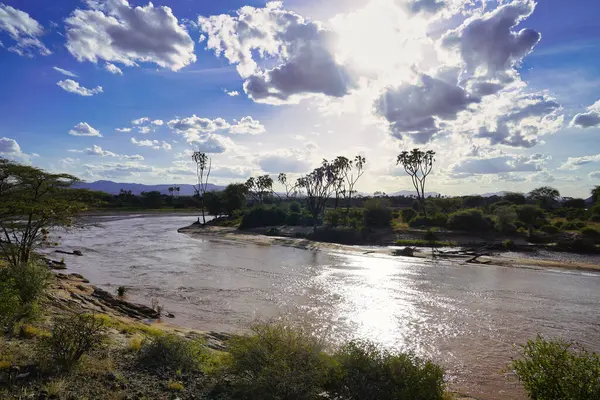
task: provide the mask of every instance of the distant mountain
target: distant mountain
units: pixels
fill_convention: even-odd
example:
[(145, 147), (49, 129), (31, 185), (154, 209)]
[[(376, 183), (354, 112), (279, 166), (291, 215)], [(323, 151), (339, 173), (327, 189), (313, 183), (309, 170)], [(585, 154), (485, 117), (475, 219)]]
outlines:
[[(92, 182), (85, 182), (76, 184), (72, 187), (77, 188), (86, 189), (105, 192), (111, 194), (119, 194), (120, 190), (131, 191), (133, 194), (138, 195), (142, 192), (159, 191), (163, 194), (169, 194), (168, 188), (171, 187), (176, 186), (180, 187), (180, 191), (178, 194), (182, 196), (189, 196), (194, 194), (194, 190), (193, 185), (187, 184), (167, 184), (149, 185), (134, 183), (121, 183), (103, 180)], [(215, 185), (208, 183), (208, 191), (222, 190), (225, 187)]]
[[(390, 196), (402, 196), (409, 197), (411, 196), (416, 197), (417, 195), (416, 191), (402, 190), (403, 191), (395, 192), (387, 195)], [(439, 193), (435, 192), (425, 192), (425, 197), (434, 197), (438, 196)]]

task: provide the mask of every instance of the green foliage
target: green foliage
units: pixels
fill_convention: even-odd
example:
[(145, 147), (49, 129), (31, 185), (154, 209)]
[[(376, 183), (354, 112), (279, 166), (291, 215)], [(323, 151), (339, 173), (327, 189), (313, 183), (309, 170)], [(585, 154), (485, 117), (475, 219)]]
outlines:
[(275, 207), (266, 207), (258, 206), (260, 207), (255, 207), (245, 212), (240, 225), (240, 229), (247, 229), (259, 227), (270, 226), (285, 225), (287, 216), (285, 210)]
[(0, 255), (13, 265), (19, 265), (26, 264), (30, 259), (32, 252), (42, 245), (48, 244), (48, 234), (51, 229), (69, 227), (73, 225), (75, 217), (86, 208), (82, 200), (88, 197), (88, 191), (69, 189), (73, 183), (78, 182), (77, 178), (67, 174), (52, 174), (35, 167), (25, 166), (0, 158), (0, 230), (2, 234), (0, 242)]
[(200, 341), (196, 340), (189, 340), (173, 334), (166, 335), (160, 335), (150, 339), (145, 339), (142, 343), (141, 348), (138, 354), (138, 362), (143, 366), (149, 369), (156, 370), (164, 369), (174, 371), (180, 370), (187, 372), (191, 372), (200, 370), (201, 364), (207, 357), (206, 351)]
[(599, 203), (600, 201), (600, 186), (595, 186), (591, 191), (591, 192), (592, 201), (595, 203)]
[(221, 192), (209, 191), (204, 194), (203, 199), (205, 208), (209, 215), (217, 217), (221, 216), (224, 212), (224, 203), (223, 198)]
[(538, 228), (542, 226), (548, 224), (545, 215), (544, 210), (536, 206), (532, 205), (523, 205), (521, 206), (517, 206), (515, 209), (519, 220), (526, 224), (526, 225)]
[(600, 231), (591, 227), (585, 227), (581, 229), (580, 228), (580, 233), (584, 236), (596, 242), (600, 241)]
[(493, 223), (489, 217), (484, 216), (480, 209), (466, 209), (454, 213), (449, 216), (447, 225), (449, 229), (466, 231), (485, 232), (491, 230), (493, 226)]
[(438, 239), (437, 233), (433, 230), (428, 228), (424, 235), (424, 240), (429, 243), (436, 242)]
[(233, 216), (236, 211), (241, 210), (246, 206), (247, 202), (248, 190), (245, 184), (229, 184), (222, 192), (223, 209), (224, 213), (229, 216)]
[(384, 228), (390, 226), (392, 218), (392, 211), (389, 207), (389, 202), (385, 199), (376, 198), (365, 201), (364, 206), (364, 225), (368, 227), (377, 228)]
[(554, 226), (558, 228), (558, 229), (562, 229), (565, 223), (563, 222), (565, 221), (561, 221), (559, 220), (555, 222), (554, 221)]
[(546, 340), (539, 336), (534, 340), (530, 340), (522, 349), (522, 358), (512, 362), (511, 366), (515, 371), (531, 399), (542, 400), (587, 400), (600, 398), (600, 357), (594, 353), (590, 354), (578, 345), (560, 340)]
[(569, 208), (584, 209), (586, 208), (586, 204), (584, 199), (580, 198), (566, 198), (562, 203), (562, 207), (565, 208)]
[(298, 226), (303, 225), (303, 216), (301, 213), (297, 212), (291, 212), (287, 215), (286, 220), (286, 225), (291, 226)]
[(568, 231), (578, 230), (583, 228), (587, 226), (586, 225), (584, 222), (578, 221), (571, 221), (564, 224), (563, 223), (562, 229)]
[(19, 300), (18, 293), (12, 280), (6, 280), (3, 276), (0, 280), (0, 331), (5, 331), (9, 330), (18, 318), (21, 304)]
[(333, 357), (334, 365), (330, 370), (326, 387), (331, 398), (353, 400), (396, 400), (400, 399), (423, 400), (443, 399), (445, 390), (443, 369), (429, 361), (424, 361), (409, 354), (394, 354), (377, 348), (374, 344), (367, 342), (351, 342), (342, 347)]
[(290, 212), (299, 213), (303, 212), (301, 206), (295, 201), (291, 203), (289, 207)]
[(503, 241), (503, 247), (507, 250), (514, 250), (516, 247), (515, 243), (511, 240), (509, 239), (507, 239)]
[(560, 195), (559, 191), (551, 187), (547, 186), (545, 186), (532, 190), (528, 195), (529, 199), (536, 202), (541, 208), (545, 210), (549, 210), (557, 205)]
[(405, 171), (411, 178), (413, 185), (417, 192), (417, 197), (420, 203), (421, 209), (427, 216), (425, 208), (425, 187), (426, 179), (432, 171), (435, 160), (435, 152), (430, 150), (428, 151), (422, 151), (416, 148), (411, 151), (403, 151), (397, 157), (397, 165), (402, 165)]
[(409, 226), (413, 228), (436, 227), (445, 227), (447, 222), (447, 216), (441, 213), (437, 213), (428, 217), (419, 215), (414, 218), (409, 222)]
[(526, 198), (524, 194), (515, 192), (507, 192), (503, 197), (504, 200), (516, 205), (522, 205), (526, 203)]
[(117, 289), (117, 295), (121, 297), (123, 297), (125, 294), (127, 290), (128, 289), (124, 286), (119, 286)]
[(163, 198), (162, 194), (158, 191), (152, 191), (148, 192), (141, 192), (141, 200), (142, 206), (146, 208), (155, 209), (160, 208), (163, 204)]
[(40, 343), (40, 355), (48, 362), (59, 369), (67, 371), (76, 365), (81, 359), (85, 355), (100, 347), (105, 342), (104, 326), (103, 321), (94, 317), (93, 315), (79, 314), (75, 314), (70, 316), (55, 318), (53, 328), (50, 336), (43, 338)]
[(463, 197), (463, 207), (469, 209), (469, 208), (484, 207), (486, 203), (486, 199), (484, 197), (476, 195), (477, 196), (467, 196)]
[(220, 384), (219, 391), (227, 393), (225, 398), (239, 400), (252, 400), (256, 399), (269, 400), (312, 400), (320, 397), (328, 373), (328, 358), (322, 353), (320, 344), (312, 337), (299, 330), (280, 324), (256, 325), (252, 327), (252, 336), (243, 336), (233, 337), (228, 343), (228, 353), (222, 360), (220, 368), (216, 369), (214, 374)]
[(410, 208), (405, 208), (400, 211), (401, 217), (403, 222), (407, 223), (409, 222), (418, 215), (416, 211), (414, 209)]
[(495, 221), (495, 227), (497, 231), (505, 233), (511, 233), (515, 232), (517, 228), (515, 224), (517, 219), (517, 214), (514, 207), (508, 206), (502, 206), (495, 208), (494, 213)]
[(559, 228), (554, 225), (551, 225), (547, 224), (549, 225), (544, 225), (539, 229), (543, 232), (552, 235), (557, 233), (561, 230)]

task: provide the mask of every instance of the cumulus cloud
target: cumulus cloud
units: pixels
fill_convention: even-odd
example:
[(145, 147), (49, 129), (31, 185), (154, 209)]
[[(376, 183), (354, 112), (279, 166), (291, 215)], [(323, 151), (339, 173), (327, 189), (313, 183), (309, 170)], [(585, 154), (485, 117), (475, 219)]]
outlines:
[(97, 176), (109, 178), (121, 178), (129, 176), (138, 176), (142, 173), (147, 173), (156, 171), (153, 167), (135, 162), (121, 162), (115, 163), (109, 162), (111, 163), (87, 164), (82, 165), (86, 170), (88, 176)]
[(234, 124), (230, 126), (229, 132), (232, 134), (246, 134), (255, 135), (263, 133), (267, 130), (265, 128), (258, 120), (254, 120), (251, 116), (247, 116), (238, 121), (234, 120)]
[(142, 127), (138, 127), (138, 132), (142, 134), (147, 134), (151, 132), (152, 130), (152, 128), (148, 126), (144, 126)]
[(57, 85), (63, 89), (63, 90), (83, 96), (92, 96), (103, 92), (102, 86), (97, 86), (96, 88), (90, 89), (86, 88), (82, 86), (77, 82), (70, 79), (57, 82)]
[(73, 77), (77, 77), (79, 76), (74, 73), (65, 69), (64, 69), (54, 66), (53, 69), (58, 72), (66, 76)]
[(30, 155), (23, 153), (17, 141), (13, 139), (5, 137), (0, 137), (0, 158), (5, 158), (18, 161), (29, 161)]
[(124, 127), (126, 128), (116, 128), (115, 130), (118, 132), (131, 132), (132, 130), (132, 128)]
[(31, 56), (34, 51), (45, 56), (53, 53), (38, 39), (43, 35), (43, 29), (42, 25), (25, 12), (10, 6), (0, 3), (0, 32), (4, 31), (15, 41), (15, 45), (7, 49), (20, 55)]
[(375, 112), (386, 119), (394, 136), (401, 138), (405, 135), (409, 135), (418, 143), (426, 143), (440, 130), (444, 121), (455, 120), (458, 113), (467, 109), (470, 104), (477, 103), (479, 99), (471, 96), (462, 88), (425, 74), (418, 76), (417, 82), (413, 84), (407, 83), (394, 88), (389, 88), (375, 101)]
[(130, 122), (134, 125), (141, 125), (146, 123), (150, 121), (151, 120), (147, 117), (141, 117), (141, 118), (133, 120)]
[(262, 170), (268, 173), (302, 173), (310, 170), (310, 164), (306, 161), (300, 158), (293, 158), (289, 156), (284, 156), (273, 154), (262, 157), (259, 159), (258, 164)]
[(566, 162), (563, 163), (558, 169), (565, 170), (576, 170), (585, 165), (600, 162), (600, 153), (595, 155), (578, 157), (569, 157)]
[(105, 70), (113, 74), (118, 75), (123, 75), (123, 73), (121, 69), (115, 65), (111, 63), (106, 63), (104, 67)]
[(213, 133), (220, 130), (229, 129), (230, 125), (228, 122), (221, 118), (212, 119), (199, 117), (194, 114), (190, 117), (179, 119), (175, 119), (168, 122), (167, 126), (175, 132), (184, 136), (188, 142), (200, 139), (200, 134)]
[(537, 153), (529, 156), (521, 155), (505, 155), (496, 157), (484, 158), (468, 158), (454, 164), (450, 168), (450, 172), (453, 177), (462, 177), (474, 175), (499, 174), (519, 172), (535, 172), (540, 171), (549, 158), (541, 154)]
[(184, 26), (180, 24), (170, 8), (165, 6), (156, 7), (151, 3), (145, 6), (131, 7), (127, 0), (95, 0), (87, 2), (89, 9), (76, 9), (66, 20), (67, 49), (79, 61), (88, 61), (96, 63), (101, 60), (133, 67), (142, 62), (152, 63), (176, 71), (196, 61), (194, 50), (194, 43)]
[(166, 150), (168, 151), (172, 150), (172, 145), (167, 142), (163, 141), (161, 147)]
[(220, 166), (215, 168), (211, 171), (211, 175), (216, 177), (231, 178), (244, 179), (252, 175), (253, 171), (252, 168), (236, 165), (237, 166)]
[(502, 5), (492, 11), (480, 16), (475, 16), (468, 19), (458, 28), (447, 33), (444, 37), (442, 43), (444, 47), (458, 49), (468, 73), (475, 74), (482, 70), (484, 76), (495, 77), (499, 72), (502, 76), (506, 70), (510, 69), (526, 55), (531, 52), (541, 38), (541, 34), (531, 29), (523, 29), (517, 32), (513, 29), (534, 11), (535, 5), (534, 0), (516, 0), (511, 3)]
[(161, 126), (165, 123), (163, 122), (165, 121), (158, 119), (151, 121), (152, 124), (156, 126)]
[(233, 97), (239, 96), (240, 93), (237, 91), (229, 91), (225, 90), (225, 92), (228, 96)]
[(122, 155), (103, 149), (100, 146), (94, 145), (92, 148), (87, 148), (83, 150), (69, 150), (69, 152), (81, 153), (92, 156), (107, 157), (114, 157), (124, 159), (126, 160), (143, 161), (144, 157), (140, 155)]
[(102, 137), (102, 136), (99, 131), (91, 126), (87, 123), (83, 122), (81, 122), (78, 124), (73, 128), (69, 131), (69, 134), (73, 136), (87, 136), (91, 137), (93, 136), (98, 137)]
[(157, 140), (136, 140), (133, 136), (130, 140), (132, 144), (134, 144), (141, 147), (150, 147), (154, 149), (160, 149), (160, 142)]
[[(237, 11), (237, 16), (221, 15), (197, 18), (200, 29), (208, 35), (207, 48), (214, 51), (217, 56), (223, 56), (232, 64), (237, 64), (238, 73), (245, 79), (244, 89), (248, 96), (257, 102), (272, 104), (297, 103), (300, 99), (314, 95), (341, 97), (347, 94), (356, 83), (346, 67), (336, 62), (333, 48), (337, 38), (333, 32), (324, 28), (318, 23), (306, 20), (294, 12), (283, 9), (281, 2), (274, 1), (268, 3), (264, 8), (244, 7)], [(276, 62), (276, 66), (270, 69), (260, 68), (258, 63), (261, 58)]]
[(600, 179), (600, 171), (593, 171), (588, 174), (588, 177), (591, 179)]
[(599, 127), (600, 125), (600, 99), (593, 104), (587, 108), (587, 112), (576, 114), (569, 125), (580, 128)]
[(223, 153), (229, 149), (234, 147), (234, 143), (228, 138), (221, 136), (209, 133), (197, 136), (199, 137), (187, 141), (198, 151), (208, 153)]

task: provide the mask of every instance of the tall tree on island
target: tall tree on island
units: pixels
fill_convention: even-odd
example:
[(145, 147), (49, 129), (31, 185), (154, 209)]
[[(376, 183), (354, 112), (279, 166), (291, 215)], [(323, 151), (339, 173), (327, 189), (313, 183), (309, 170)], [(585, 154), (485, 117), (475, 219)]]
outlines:
[(307, 208), (312, 215), (313, 223), (313, 230), (316, 230), (318, 220), (319, 216), (323, 213), (327, 202), (335, 192), (336, 186), (338, 182), (338, 177), (334, 163), (323, 160), (322, 165), (314, 170), (310, 173), (298, 179), (297, 184), (298, 188), (304, 189), (306, 194), (305, 200)]
[[(353, 162), (351, 160), (351, 169), (345, 174), (345, 178), (347, 186), (346, 192), (347, 200), (347, 206), (346, 211), (348, 212), (351, 205), (351, 198), (355, 191), (354, 188), (359, 179), (361, 178), (365, 171), (366, 158), (357, 154)], [(353, 171), (354, 167), (356, 170), (356, 176)]]
[(433, 169), (433, 164), (435, 161), (435, 151), (422, 151), (417, 148), (409, 152), (404, 150), (397, 158), (397, 165), (402, 165), (405, 171), (411, 178), (413, 185), (417, 192), (417, 197), (423, 213), (427, 218), (427, 214), (425, 206), (425, 187), (426, 179)]
[(207, 156), (207, 154), (203, 152), (195, 151), (192, 156), (192, 160), (196, 163), (197, 170), (197, 174), (198, 186), (194, 186), (194, 188), (199, 197), (201, 203), (202, 211), (203, 224), (206, 224), (205, 215), (205, 209), (204, 200), (208, 185), (208, 180), (210, 175), (211, 169), (211, 158)]

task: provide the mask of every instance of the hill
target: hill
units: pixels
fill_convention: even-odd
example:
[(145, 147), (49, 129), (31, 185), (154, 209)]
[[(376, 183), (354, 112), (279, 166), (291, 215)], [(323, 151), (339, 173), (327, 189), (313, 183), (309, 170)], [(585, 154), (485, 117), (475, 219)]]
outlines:
[[(131, 191), (132, 194), (139, 195), (143, 192), (158, 191), (163, 194), (169, 194), (168, 188), (171, 187), (176, 186), (180, 187), (180, 191), (178, 194), (182, 196), (190, 196), (194, 194), (194, 189), (193, 185), (187, 184), (166, 184), (148, 185), (136, 183), (122, 183), (104, 180), (101, 180), (93, 182), (84, 182), (76, 184), (72, 187), (105, 192), (111, 194), (119, 194), (120, 190)], [(208, 183), (208, 191), (220, 190), (224, 189), (224, 187)]]

